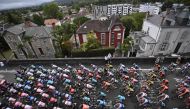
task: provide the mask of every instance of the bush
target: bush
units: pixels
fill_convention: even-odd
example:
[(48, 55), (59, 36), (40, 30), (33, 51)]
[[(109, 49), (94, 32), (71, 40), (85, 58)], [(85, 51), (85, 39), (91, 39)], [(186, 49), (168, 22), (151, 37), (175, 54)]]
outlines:
[(115, 48), (103, 48), (101, 49), (95, 49), (84, 52), (84, 51), (77, 49), (72, 51), (72, 57), (102, 57), (103, 55), (103, 58), (106, 54), (107, 56), (109, 52), (110, 53), (113, 54), (115, 50)]

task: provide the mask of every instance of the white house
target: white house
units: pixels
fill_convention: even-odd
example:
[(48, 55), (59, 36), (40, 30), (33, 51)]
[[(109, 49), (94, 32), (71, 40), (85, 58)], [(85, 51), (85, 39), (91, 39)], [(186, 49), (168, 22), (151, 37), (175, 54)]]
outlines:
[(111, 17), (113, 15), (127, 15), (131, 13), (132, 13), (132, 5), (130, 4), (111, 4), (113, 5), (100, 6), (94, 5), (93, 8), (93, 13), (94, 19), (98, 19), (102, 16), (106, 16)]
[(147, 3), (145, 4), (140, 4), (139, 11), (140, 12), (149, 12), (150, 15), (156, 15), (154, 14), (158, 15), (160, 13), (161, 9), (160, 10), (160, 5)]
[(136, 52), (135, 53), (137, 57), (147, 56), (164, 55), (177, 54), (181, 54), (190, 52), (190, 27), (189, 23), (190, 21), (189, 16), (190, 18), (190, 14), (189, 10), (185, 9), (184, 10), (178, 13), (177, 12), (172, 10), (168, 10), (159, 15), (155, 15), (150, 17), (147, 17), (144, 21), (143, 25), (142, 30), (141, 32), (135, 32), (131, 33), (130, 37), (134, 38), (135, 45), (132, 52)]

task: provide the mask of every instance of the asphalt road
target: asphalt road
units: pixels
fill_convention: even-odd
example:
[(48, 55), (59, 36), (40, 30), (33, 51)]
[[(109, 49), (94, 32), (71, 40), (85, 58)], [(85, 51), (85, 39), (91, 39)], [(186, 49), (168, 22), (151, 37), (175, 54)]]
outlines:
[[(167, 79), (169, 80), (169, 91), (168, 91), (170, 98), (168, 105), (167, 103), (167, 108), (165, 109), (174, 109), (172, 108), (184, 109), (184, 105), (183, 100), (179, 99), (171, 99), (176, 95), (171, 92), (175, 89), (175, 85), (176, 83), (174, 79), (174, 78), (178, 77), (176, 78), (182, 78), (179, 76), (177, 76), (177, 72), (171, 74), (171, 73), (167, 75)], [(15, 66), (17, 67), (9, 67), (8, 66), (0, 68), (0, 79), (5, 79), (9, 81), (10, 82), (14, 82), (14, 79), (15, 75), (14, 77), (15, 70), (19, 69), (19, 67)], [(135, 97), (133, 96), (131, 97), (125, 97), (127, 98), (126, 102), (127, 106), (127, 109), (139, 109), (138, 104)], [(114, 99), (118, 94), (122, 94), (119, 92), (119, 88), (121, 87), (116, 88), (118, 89), (112, 90), (108, 93), (107, 94), (109, 99)], [(139, 67), (140, 65), (142, 69), (150, 69), (154, 66), (150, 65), (143, 65), (139, 64)], [(150, 109), (157, 109), (157, 106), (152, 106), (154, 107)], [(130, 65), (126, 65), (128, 68), (132, 66)], [(148, 71), (143, 71), (142, 74), (145, 76), (143, 73), (147, 72)], [(119, 65), (114, 65), (117, 66)], [(49, 67), (48, 65), (47, 67)]]

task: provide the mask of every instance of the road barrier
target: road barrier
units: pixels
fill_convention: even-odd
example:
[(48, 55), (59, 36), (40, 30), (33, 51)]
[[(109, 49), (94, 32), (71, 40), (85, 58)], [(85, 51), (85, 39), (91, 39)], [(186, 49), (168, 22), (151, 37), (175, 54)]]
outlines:
[[(11, 66), (26, 65), (35, 64), (44, 65), (48, 65), (55, 64), (60, 66), (61, 65), (69, 64), (71, 65), (86, 64), (90, 65), (91, 64), (100, 65), (104, 65), (105, 63), (105, 61), (103, 57), (92, 57), (88, 58), (61, 58), (45, 59), (35, 59), (19, 60), (9, 60), (8, 62), (5, 60), (0, 60), (1, 61), (5, 63), (6, 65)], [(120, 58), (114, 58), (112, 59), (112, 63), (115, 65), (122, 63), (126, 65), (132, 65), (134, 63), (139, 64), (143, 65), (141, 64), (151, 65), (155, 63), (156, 58), (127, 58), (124, 57)], [(166, 57), (163, 62), (164, 64), (168, 64), (172, 62), (176, 62), (177, 57)], [(190, 62), (190, 57), (185, 57), (187, 58), (182, 58), (182, 62), (184, 63), (186, 62)]]

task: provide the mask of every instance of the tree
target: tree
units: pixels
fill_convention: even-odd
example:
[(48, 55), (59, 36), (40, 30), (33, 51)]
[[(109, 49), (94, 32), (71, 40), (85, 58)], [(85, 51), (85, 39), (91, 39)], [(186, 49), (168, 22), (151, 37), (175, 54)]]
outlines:
[(128, 36), (130, 32), (131, 31), (136, 30), (138, 27), (138, 25), (134, 18), (130, 16), (125, 16), (121, 18), (121, 20), (125, 27), (126, 27), (125, 34), (126, 35)]
[(71, 52), (72, 46), (71, 42), (69, 40), (71, 37), (76, 31), (77, 27), (73, 24), (66, 23), (61, 26), (57, 26), (54, 30), (53, 33), (55, 39), (54, 40), (55, 44), (54, 42), (55, 47), (56, 45), (57, 51), (60, 55), (61, 53), (62, 58), (64, 55), (70, 56)]
[(71, 7), (77, 11), (77, 14), (80, 10), (80, 5), (76, 3)]
[(140, 31), (142, 27), (143, 21), (146, 15), (145, 13), (134, 13), (128, 16), (125, 16), (121, 17), (121, 20), (125, 27), (126, 27), (125, 34), (127, 36), (128, 36), (130, 31), (135, 31), (133, 30)]
[(54, 33), (54, 40), (53, 38), (54, 45), (56, 49), (56, 54), (61, 56), (62, 58), (64, 55), (63, 46), (62, 46), (64, 42), (64, 37), (61, 35)]
[(37, 24), (38, 25), (44, 25), (44, 18), (40, 15), (34, 14), (33, 17), (33, 22)]
[(22, 23), (23, 21), (23, 17), (22, 19), (21, 13), (17, 12), (13, 12), (11, 13), (7, 13), (6, 17), (7, 15), (7, 20), (9, 23), (18, 24)]
[(65, 56), (71, 56), (71, 52), (73, 47), (72, 44), (72, 42), (68, 40), (66, 42), (65, 40), (62, 44), (63, 51)]
[(72, 13), (71, 9), (68, 9), (68, 14), (71, 15)]
[(84, 16), (80, 17), (78, 17), (73, 20), (73, 23), (77, 25), (79, 27), (84, 23), (89, 20), (90, 20), (90, 19)]
[(162, 11), (166, 11), (167, 8), (172, 8), (174, 1), (172, 0), (166, 0), (162, 6), (161, 9)]
[(127, 37), (126, 39), (125, 37), (123, 44), (121, 46), (121, 50), (122, 50), (124, 54), (128, 52), (128, 51), (134, 44), (133, 39), (131, 37)]
[(136, 28), (137, 26), (136, 30), (139, 31), (142, 29), (143, 22), (146, 15), (146, 13), (141, 12), (139, 13), (134, 13), (129, 16), (133, 17), (135, 20), (137, 25)]
[(91, 32), (87, 34), (87, 42), (86, 42), (81, 45), (81, 48), (83, 51), (87, 51), (92, 49), (96, 49), (101, 47), (101, 45), (96, 36), (94, 32)]
[(62, 14), (59, 9), (58, 5), (54, 3), (50, 3), (52, 4), (49, 4), (45, 6), (44, 5), (43, 11), (44, 15), (48, 18), (61, 18), (59, 17), (63, 15), (60, 14)]

